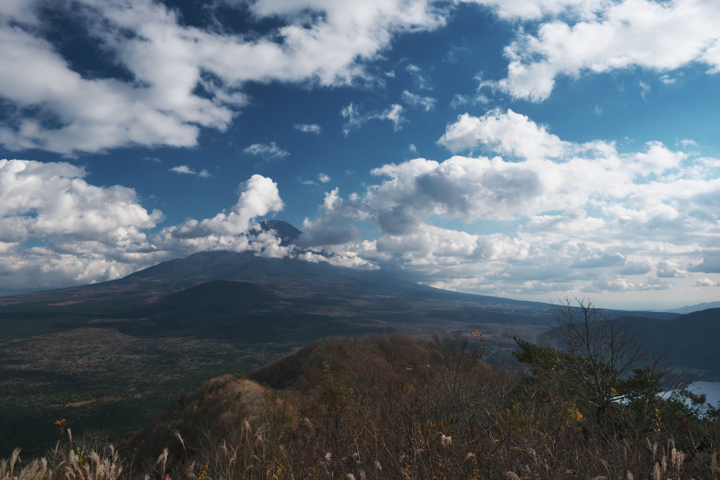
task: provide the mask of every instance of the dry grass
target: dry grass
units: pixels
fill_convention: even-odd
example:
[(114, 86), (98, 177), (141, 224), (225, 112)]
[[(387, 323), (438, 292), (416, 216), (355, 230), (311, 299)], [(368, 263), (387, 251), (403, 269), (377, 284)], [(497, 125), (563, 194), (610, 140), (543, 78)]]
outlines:
[[(653, 430), (653, 418), (633, 422), (616, 435), (600, 435), (581, 414), (581, 405), (550, 394), (518, 372), (488, 366), (457, 338), (434, 344), (399, 336), (356, 339), (327, 339), (253, 374), (269, 385), (231, 376), (216, 378), (176, 405), (118, 452), (109, 445), (64, 442), (45, 458), (21, 464), (16, 453), (0, 465), (0, 480), (15, 478), (60, 479), (168, 478), (201, 480), (220, 479), (553, 479), (711, 479), (720, 476), (716, 453), (719, 443), (717, 420), (688, 418), (683, 428), (673, 428), (668, 417), (659, 431)], [(272, 389), (282, 383), (283, 390)]]

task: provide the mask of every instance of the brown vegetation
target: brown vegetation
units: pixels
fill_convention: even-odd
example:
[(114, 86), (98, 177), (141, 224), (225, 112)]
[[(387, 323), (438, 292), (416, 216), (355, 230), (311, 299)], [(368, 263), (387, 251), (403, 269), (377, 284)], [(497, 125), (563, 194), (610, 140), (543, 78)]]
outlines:
[[(688, 409), (655, 397), (650, 417), (631, 416), (634, 397), (605, 406), (609, 416), (623, 419), (622, 423), (595, 422), (593, 406), (556, 377), (576, 374), (564, 367), (566, 359), (550, 346), (527, 352), (549, 354), (532, 363), (533, 373), (491, 367), (483, 362), (482, 334), (474, 337), (444, 337), (428, 342), (398, 335), (365, 337), (357, 339), (325, 338), (244, 377), (237, 375), (218, 377), (171, 407), (165, 414), (123, 446), (124, 462), (108, 446), (79, 447), (64, 440), (48, 460), (19, 465), (11, 460), (0, 465), (0, 480), (12, 478), (22, 472), (20, 478), (117, 478), (123, 466), (123, 478), (262, 479), (303, 479), (307, 478), (384, 479), (710, 479), (719, 476), (716, 450), (720, 444), (718, 424), (711, 410)], [(544, 364), (553, 354), (552, 366)]]

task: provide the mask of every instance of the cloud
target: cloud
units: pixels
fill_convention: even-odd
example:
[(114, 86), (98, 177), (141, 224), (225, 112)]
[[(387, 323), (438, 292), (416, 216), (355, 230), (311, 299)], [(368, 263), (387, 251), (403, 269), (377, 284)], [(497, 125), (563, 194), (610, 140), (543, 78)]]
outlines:
[(204, 169), (199, 172), (197, 172), (191, 169), (186, 165), (180, 165), (182, 166), (177, 166), (170, 169), (169, 171), (181, 174), (185, 174), (196, 175), (202, 178), (208, 178), (213, 177), (208, 171)]
[(689, 267), (688, 271), (692, 272), (711, 273), (720, 273), (720, 251), (707, 250), (703, 254), (703, 258), (702, 262), (696, 265)]
[(298, 259), (312, 263), (328, 263), (335, 266), (365, 270), (376, 270), (381, 268), (371, 262), (363, 258), (355, 252), (344, 252), (341, 254), (336, 253), (326, 254), (320, 254), (316, 253), (311, 250), (298, 254)]
[(169, 171), (182, 174), (190, 174), (195, 175), (196, 173), (195, 171), (190, 169), (187, 165), (180, 165), (182, 166), (177, 166), (170, 169)]
[(508, 20), (539, 20), (545, 17), (557, 15), (568, 11), (582, 18), (590, 16), (606, 3), (604, 0), (460, 0), (464, 3), (473, 3), (486, 6), (491, 7), (499, 17)]
[(442, 61), (449, 63), (458, 63), (458, 54), (461, 53), (467, 54), (471, 54), (470, 49), (464, 46), (460, 46), (452, 44), (444, 56)]
[(658, 263), (657, 268), (657, 276), (660, 278), (667, 278), (686, 277), (689, 275), (686, 273), (681, 271), (675, 263), (667, 260), (663, 260)]
[(468, 104), (470, 100), (469, 99), (467, 95), (457, 94), (452, 99), (450, 104), (451, 108), (455, 109), (461, 106)]
[[(696, 281), (687, 272), (720, 272), (717, 238), (720, 234), (718, 160), (672, 149), (656, 141), (637, 146), (636, 152), (619, 153), (614, 143), (596, 141), (580, 143), (566, 141), (522, 114), (495, 109), (478, 118), (465, 113), (446, 129), (441, 141), (454, 151), (483, 147), (483, 156), (450, 155), (443, 162), (418, 157), (396, 164), (384, 164), (370, 172), (376, 178), (361, 190), (342, 197), (339, 188), (328, 191), (315, 216), (304, 219), (298, 247), (282, 246), (278, 238), (257, 228), (257, 218), (282, 211), (284, 206), (276, 182), (259, 174), (240, 184), (237, 203), (221, 213), (162, 228), (156, 233), (162, 214), (145, 210), (131, 189), (92, 186), (85, 182), (85, 170), (67, 163), (47, 164), (23, 161), (5, 161), (0, 169), (0, 260), (5, 272), (23, 271), (30, 277), (74, 282), (113, 278), (156, 261), (210, 249), (245, 250), (268, 256), (294, 256), (365, 268), (383, 267), (435, 286), (498, 295), (548, 297), (559, 293), (606, 292), (658, 292), (672, 288), (689, 288)], [(38, 274), (43, 264), (54, 265), (56, 277)]]
[(294, 129), (298, 130), (304, 133), (309, 133), (317, 135), (321, 133), (321, 128), (319, 125), (315, 124), (295, 124)]
[(561, 141), (558, 137), (547, 132), (547, 126), (538, 126), (527, 117), (509, 110), (504, 114), (498, 109), (488, 111), (483, 117), (474, 117), (466, 113), (459, 116), (456, 122), (447, 126), (445, 133), (438, 142), (453, 152), (472, 149), (480, 145), (485, 145), (490, 150), (505, 154), (527, 158), (535, 157), (539, 158), (558, 157), (565, 155), (570, 147), (570, 143)]
[(478, 94), (473, 97), (467, 95), (457, 94), (453, 98), (450, 103), (451, 108), (456, 109), (464, 105), (471, 104), (475, 105), (480, 104), (485, 104), (489, 103), (489, 99), (484, 95)]
[(304, 180), (300, 177), (298, 177), (298, 181), (303, 184), (306, 185), (314, 185), (323, 184), (327, 183), (331, 181), (331, 177), (328, 175), (321, 172), (321, 173), (318, 174), (317, 181), (311, 180)]
[[(84, 179), (87, 175), (85, 169), (65, 163), (43, 163), (25, 160), (0, 160), (0, 288), (55, 287), (100, 280), (107, 280), (131, 273), (140, 265), (147, 266), (161, 257), (149, 241), (145, 231), (154, 228), (164, 217), (158, 209), (150, 212), (141, 206), (134, 190), (120, 186), (99, 187), (88, 184)], [(45, 247), (24, 248), (25, 241), (44, 241)]]
[(343, 126), (343, 131), (346, 137), (352, 131), (361, 128), (362, 125), (368, 121), (376, 119), (381, 120), (390, 120), (394, 125), (395, 132), (401, 128), (401, 124), (406, 120), (402, 117), (403, 107), (398, 104), (393, 104), (390, 108), (383, 111), (367, 114), (362, 114), (359, 107), (356, 107), (352, 102), (341, 110), (341, 114), (346, 120)]
[(437, 99), (430, 97), (423, 97), (419, 95), (413, 94), (405, 90), (402, 95), (402, 100), (407, 104), (413, 107), (420, 107), (427, 111), (434, 109)]
[[(666, 290), (674, 286), (664, 277), (689, 286), (688, 274), (677, 265), (696, 257), (691, 271), (720, 271), (720, 257), (708, 250), (701, 264), (696, 256), (720, 234), (715, 199), (720, 192), (720, 181), (716, 173), (717, 161), (670, 150), (660, 142), (649, 142), (635, 152), (619, 154), (614, 143), (595, 141), (580, 144), (563, 140), (523, 115), (496, 109), (479, 118), (465, 114), (447, 128), (439, 143), (456, 152), (482, 146), (488, 156), (471, 157), (456, 155), (441, 162), (420, 158), (382, 166), (371, 171), (379, 179), (363, 192), (344, 199), (337, 188), (328, 194), (316, 217), (303, 223), (306, 245), (328, 251), (354, 252), (374, 263), (407, 272), (432, 285), (482, 293), (514, 295), (538, 295), (554, 292), (649, 292)], [(511, 225), (509, 233), (472, 234), (442, 226), (456, 220), (485, 230), (484, 225)], [(359, 241), (356, 224), (369, 221), (381, 229), (372, 246)]]
[(170, 171), (173, 172), (188, 175), (196, 175), (201, 178), (208, 178), (212, 177), (208, 171), (204, 169), (200, 170), (200, 172), (197, 172), (186, 165), (179, 165), (179, 166), (171, 168)]
[(642, 275), (650, 272), (653, 269), (649, 263), (641, 262), (627, 262), (624, 268), (618, 272), (622, 275)]
[(713, 281), (707, 278), (699, 278), (701, 279), (697, 279), (693, 285), (696, 286), (703, 287), (708, 286), (712, 286), (717, 285)]
[(312, 220), (306, 218), (301, 229), (303, 233), (296, 243), (302, 247), (309, 247), (325, 245), (335, 245), (344, 244), (358, 239), (361, 231), (351, 223), (366, 219), (367, 215), (360, 204), (352, 200), (347, 201), (340, 198), (339, 189), (336, 188), (326, 194), (325, 199), (316, 218)]
[[(225, 131), (239, 110), (248, 102), (242, 88), (249, 82), (304, 82), (324, 86), (352, 85), (356, 81), (373, 81), (365, 66), (403, 32), (432, 30), (445, 23), (445, 11), (435, 8), (429, 0), (409, 0), (328, 2), (313, 0), (290, 3), (261, 0), (247, 4), (226, 1), (225, 8), (247, 9), (257, 22), (272, 17), (279, 25), (264, 36), (237, 35), (211, 25), (207, 27), (186, 25), (175, 10), (153, 0), (79, 0), (70, 5), (65, 2), (51, 3), (29, 0), (18, 7), (16, 2), (5, 2), (0, 13), (0, 41), (4, 47), (0, 53), (0, 93), (9, 108), (24, 114), (8, 116), (0, 126), (0, 143), (12, 151), (36, 148), (69, 155), (85, 152), (97, 152), (130, 145), (187, 147), (196, 145), (202, 127)], [(54, 15), (70, 16), (80, 28), (75, 33), (80, 39), (98, 46), (127, 76), (118, 78), (88, 77), (77, 71), (46, 35)], [(308, 14), (315, 18), (308, 24)]]
[(585, 292), (601, 292), (605, 291), (616, 292), (630, 291), (635, 290), (635, 285), (624, 278), (619, 277), (612, 279), (599, 279), (591, 283), (591, 285), (584, 289)]
[[(520, 0), (504, 2), (497, 0), (471, 0), (476, 3), (492, 6), (500, 17), (508, 20), (537, 21), (542, 23), (531, 29), (518, 29), (517, 39), (504, 50), (509, 62), (507, 77), (497, 82), (486, 82), (485, 85), (505, 92), (514, 97), (537, 102), (545, 100), (551, 94), (558, 76), (577, 78), (583, 75), (603, 73), (634, 67), (639, 67), (663, 73), (670, 72), (693, 63), (700, 63), (709, 67), (708, 74), (720, 72), (720, 34), (716, 28), (720, 15), (720, 4), (696, 0), (680, 0), (669, 2), (646, 0), (625, 0), (610, 2), (598, 0)], [(648, 93), (645, 87), (643, 97)]]
[(149, 212), (141, 205), (134, 190), (119, 186), (99, 187), (88, 184), (84, 179), (87, 175), (84, 169), (65, 163), (44, 163), (22, 160), (0, 160), (0, 289), (25, 288), (53, 288), (115, 279), (165, 260), (205, 250), (249, 250), (265, 256), (286, 256), (291, 252), (273, 232), (262, 232), (255, 219), (282, 210), (284, 206), (275, 183), (269, 178), (257, 175), (240, 184), (237, 204), (213, 217), (200, 220), (188, 219), (178, 225), (163, 228), (157, 233), (148, 233), (164, 219), (159, 210)]
[(245, 153), (257, 156), (261, 156), (267, 158), (282, 158), (288, 156), (289, 152), (281, 148), (273, 141), (269, 144), (253, 144), (247, 147), (243, 151)]
[[(332, 249), (333, 242), (341, 244), (358, 237), (360, 231), (348, 222), (344, 231), (333, 224), (324, 229), (323, 220), (309, 221), (308, 235), (302, 235), (308, 244), (319, 242), (326, 246), (320, 249), (299, 249), (291, 245), (284, 245), (274, 231), (262, 231), (256, 218), (283, 211), (284, 206), (277, 185), (272, 179), (257, 174), (239, 184), (237, 201), (235, 205), (211, 217), (198, 220), (190, 218), (177, 225), (164, 227), (155, 233), (151, 233), (164, 218), (160, 211), (149, 212), (140, 205), (134, 190), (119, 186), (97, 187), (87, 183), (85, 169), (66, 163), (45, 163), (23, 160), (0, 160), (0, 291), (28, 288), (54, 288), (115, 279), (165, 260), (208, 250), (249, 251), (264, 257), (289, 257), (353, 268), (378, 269), (377, 265), (363, 257), (369, 246), (352, 251), (344, 248)], [(339, 201), (336, 190), (328, 193), (324, 208), (337, 219), (338, 210), (345, 210), (349, 222), (362, 218), (345, 202)]]
[(431, 90), (432, 88), (428, 79), (421, 73), (422, 69), (412, 64), (408, 64), (405, 69), (410, 73), (418, 89), (422, 89)]
[(581, 257), (576, 259), (570, 266), (574, 268), (594, 268), (611, 267), (624, 266), (626, 262), (625, 257), (621, 254), (616, 252), (612, 253), (599, 252), (595, 253), (591, 252), (584, 253)]
[(154, 243), (164, 250), (172, 252), (173, 256), (180, 256), (206, 250), (253, 250), (259, 253), (269, 248), (276, 253), (272, 256), (284, 256), (287, 252), (287, 247), (280, 247), (280, 239), (271, 234), (266, 235), (258, 231), (256, 235), (248, 236), (247, 234), (256, 227), (255, 218), (282, 211), (284, 207), (276, 183), (269, 178), (256, 174), (247, 181), (240, 184), (238, 202), (232, 207), (212, 217), (201, 220), (188, 219), (179, 225), (162, 229), (153, 239)]
[(396, 131), (402, 128), (400, 125), (404, 120), (402, 117), (403, 107), (397, 104), (393, 104), (389, 110), (382, 112), (378, 118), (390, 120), (394, 124), (394, 128)]

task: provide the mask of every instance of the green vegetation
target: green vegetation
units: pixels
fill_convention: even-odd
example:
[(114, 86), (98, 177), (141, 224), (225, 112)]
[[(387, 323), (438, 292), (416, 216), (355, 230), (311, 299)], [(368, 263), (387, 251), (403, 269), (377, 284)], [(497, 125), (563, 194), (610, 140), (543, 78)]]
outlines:
[(93, 436), (71, 441), (66, 430), (59, 445), (42, 460), (21, 463), (9, 460), (0, 467), (0, 480), (27, 472), (27, 478), (96, 478), (101, 469), (103, 478), (125, 478), (260, 479), (342, 478), (355, 479), (626, 479), (709, 479), (718, 477), (717, 452), (720, 442), (720, 415), (699, 397), (687, 394), (692, 403), (683, 404), (681, 384), (672, 396), (662, 396), (671, 372), (648, 354), (623, 325), (606, 321), (583, 301), (577, 308), (566, 303), (557, 310), (561, 348), (520, 341), (516, 356), (528, 369), (494, 367), (484, 362), (484, 335), (436, 337), (432, 342), (395, 335), (374, 335), (353, 339), (332, 337), (315, 342), (246, 375), (220, 376), (175, 403), (139, 433), (118, 446), (119, 454)]

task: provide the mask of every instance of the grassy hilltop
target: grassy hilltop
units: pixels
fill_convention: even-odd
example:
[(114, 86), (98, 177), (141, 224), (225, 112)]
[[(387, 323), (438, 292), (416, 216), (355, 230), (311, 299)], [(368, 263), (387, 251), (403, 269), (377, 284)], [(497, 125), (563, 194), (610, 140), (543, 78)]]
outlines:
[(586, 357), (523, 342), (517, 357), (527, 362), (525, 371), (490, 366), (483, 361), (483, 337), (478, 331), (474, 336), (437, 338), (431, 342), (398, 335), (373, 335), (354, 339), (331, 337), (317, 341), (246, 375), (225, 375), (209, 381), (200, 389), (178, 400), (140, 432), (113, 448), (89, 434), (71, 441), (64, 430), (60, 444), (43, 459), (31, 463), (5, 462), (0, 469), (0, 480), (25, 472), (26, 478), (117, 478), (268, 479), (315, 478), (578, 479), (714, 478), (718, 473), (716, 450), (720, 444), (720, 431), (717, 412), (698, 401), (690, 407), (677, 400), (659, 397), (663, 371), (643, 369), (608, 385), (607, 397), (625, 400), (609, 402), (601, 413)]

